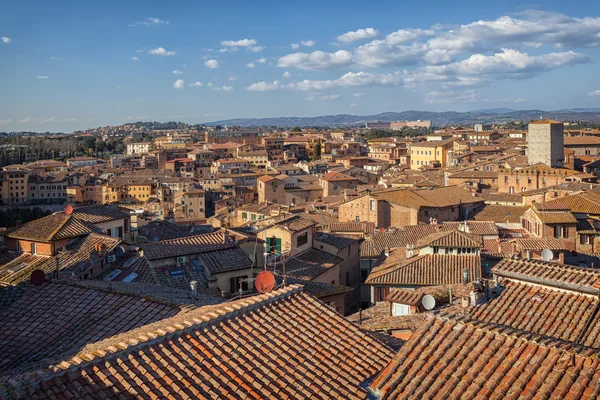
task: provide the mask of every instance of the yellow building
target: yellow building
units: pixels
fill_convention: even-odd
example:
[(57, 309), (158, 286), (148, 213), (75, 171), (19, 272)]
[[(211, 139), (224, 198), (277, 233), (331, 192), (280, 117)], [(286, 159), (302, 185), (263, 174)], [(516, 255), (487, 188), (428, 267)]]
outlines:
[(450, 140), (438, 141), (428, 141), (410, 144), (410, 169), (417, 170), (425, 166), (436, 166), (443, 167), (447, 166), (448, 158), (448, 152), (453, 150), (454, 139), (448, 139)]

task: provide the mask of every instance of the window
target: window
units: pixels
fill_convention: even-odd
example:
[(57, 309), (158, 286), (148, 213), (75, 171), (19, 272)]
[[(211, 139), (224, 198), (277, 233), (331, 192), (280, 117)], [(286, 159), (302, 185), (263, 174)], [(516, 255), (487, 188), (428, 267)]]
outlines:
[(568, 238), (569, 234), (568, 236), (568, 228), (567, 226), (563, 226), (562, 229), (562, 234), (563, 238)]
[(360, 222), (360, 217), (358, 216), (355, 217), (355, 222)]
[(410, 313), (410, 306), (408, 305), (403, 304), (393, 303), (393, 306), (392, 315), (396, 316), (409, 315)]
[(243, 220), (247, 220), (247, 214), (246, 212), (242, 212), (242, 218)]
[(589, 235), (581, 235), (580, 238), (580, 244), (589, 244), (590, 240), (589, 239)]
[(563, 236), (563, 230), (561, 225), (556, 225), (554, 228), (554, 234), (555, 238), (562, 238)]
[(514, 187), (512, 186), (510, 187), (509, 188), (509, 193), (512, 194), (514, 193)]
[(19, 253), (21, 252), (21, 245), (20, 241), (17, 241), (16, 244), (16, 252)]
[(433, 247), (433, 252), (434, 254), (438, 254), (439, 252), (439, 247)]
[(371, 211), (375, 211), (376, 209), (376, 200), (370, 200), (370, 209)]
[(248, 291), (248, 282), (246, 281), (241, 281), (246, 279), (248, 277), (244, 276), (236, 276), (238, 277), (234, 277), (230, 278), (230, 293), (234, 293), (239, 292), (240, 288), (244, 291)]
[(296, 243), (296, 247), (300, 247), (304, 245), (308, 242), (308, 232), (301, 233), (303, 234), (298, 235)]
[(348, 287), (349, 286), (351, 285), (350, 278), (350, 272), (348, 271), (347, 270), (345, 278), (346, 277), (345, 283)]
[(509, 179), (509, 177), (507, 176), (504, 177), (504, 182), (507, 183), (508, 183)]
[(33, 255), (37, 254), (37, 252), (36, 243), (31, 243), (31, 254)]

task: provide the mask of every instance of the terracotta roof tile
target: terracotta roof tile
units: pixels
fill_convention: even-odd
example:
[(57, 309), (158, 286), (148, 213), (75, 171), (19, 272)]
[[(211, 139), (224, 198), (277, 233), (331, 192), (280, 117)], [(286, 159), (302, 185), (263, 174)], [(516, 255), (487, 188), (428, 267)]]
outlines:
[(72, 359), (53, 368), (37, 372), (35, 377), (26, 375), (15, 376), (5, 383), (0, 396), (9, 392), (39, 399), (52, 398), (59, 393), (91, 393), (90, 397), (114, 398), (118, 392), (126, 397), (251, 398), (328, 398), (365, 399), (369, 395), (364, 387), (365, 382), (384, 367), (394, 355), (390, 349), (297, 287), (292, 286), (275, 292), (227, 303), (223, 306), (209, 306), (125, 333), (84, 348)]
[(169, 258), (222, 249), (232, 248), (233, 244), (229, 239), (225, 244), (224, 234), (221, 230), (213, 233), (196, 235), (171, 239), (155, 242), (148, 242), (141, 245), (144, 252), (144, 256), (150, 260)]
[(596, 379), (600, 374), (600, 368), (595, 354), (591, 354), (583, 347), (569, 345), (525, 332), (464, 320), (429, 316), (419, 328), (403, 346), (395, 357), (368, 388), (382, 399), (447, 397), (454, 398), (494, 398), (519, 397), (580, 399), (586, 393), (592, 397), (600, 388)]
[(481, 237), (456, 230), (451, 231), (444, 231), (431, 234), (422, 239), (417, 242), (417, 247), (421, 248), (426, 247), (449, 247), (472, 248), (478, 248), (482, 247), (482, 242)]
[(365, 283), (371, 285), (388, 285), (427, 286), (463, 283), (463, 273), (466, 268), (469, 273), (469, 282), (484, 276), (480, 257), (475, 255), (450, 255), (432, 254), (422, 255), (407, 259), (395, 257), (393, 253), (382, 264), (372, 270)]
[(514, 280), (520, 280), (526, 282), (536, 282), (544, 285), (562, 288), (569, 290), (588, 290), (593, 289), (595, 284), (600, 281), (600, 270), (573, 266), (535, 260), (515, 259), (503, 259), (492, 268), (492, 273), (496, 275)]
[(17, 370), (22, 371), (48, 366), (47, 360), (65, 354), (69, 356), (80, 349), (83, 345), (177, 314), (180, 309), (170, 305), (148, 301), (141, 297), (115, 293), (108, 290), (88, 288), (72, 284), (53, 282), (47, 282), (38, 287), (32, 287), (25, 290), (21, 297), (5, 308), (0, 309), (0, 375)]

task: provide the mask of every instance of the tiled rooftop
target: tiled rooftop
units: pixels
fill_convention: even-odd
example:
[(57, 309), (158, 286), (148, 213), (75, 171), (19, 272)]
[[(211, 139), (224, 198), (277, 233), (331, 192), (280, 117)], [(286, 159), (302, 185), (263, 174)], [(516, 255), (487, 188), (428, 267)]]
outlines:
[(504, 327), (456, 319), (428, 316), (394, 358), (369, 386), (370, 390), (381, 399), (418, 398), (553, 398), (570, 399), (595, 398), (600, 389), (600, 369), (596, 355), (587, 348), (565, 344), (559, 341)]
[(483, 276), (483, 272), (480, 257), (475, 255), (452, 255), (430, 254), (417, 256), (409, 259), (398, 257), (392, 253), (383, 263), (372, 270), (365, 283), (372, 285), (393, 285), (426, 286), (456, 284), (463, 283), (463, 271), (467, 268), (469, 275), (469, 281), (475, 280)]
[(219, 231), (208, 234), (202, 234), (154, 242), (148, 242), (141, 245), (144, 252), (144, 256), (150, 260), (178, 257), (208, 251), (231, 248), (234, 244), (229, 240), (225, 240), (223, 232)]
[(431, 234), (422, 239), (417, 242), (417, 247), (421, 248), (426, 247), (448, 247), (455, 248), (453, 247), (468, 248), (479, 248), (482, 246), (482, 242), (479, 236), (474, 235), (458, 231), (457, 229), (452, 231), (444, 231)]
[(92, 398), (114, 398), (119, 394), (126, 397), (175, 398), (294, 398), (365, 399), (369, 395), (364, 387), (367, 380), (380, 371), (394, 356), (390, 349), (309, 295), (302, 293), (301, 288), (292, 286), (267, 294), (227, 303), (222, 306), (209, 306), (125, 333), (84, 348), (69, 361), (32, 375), (15, 376), (0, 389), (0, 395), (44, 399), (59, 396), (76, 397), (85, 392)]
[[(312, 248), (291, 258), (285, 262), (285, 274), (291, 277), (304, 280), (311, 280), (322, 274), (343, 261), (342, 259), (338, 257), (317, 249)], [(283, 266), (278, 264), (276, 273), (284, 274)]]
[(29, 280), (31, 273), (35, 270), (39, 269), (45, 272), (47, 276), (56, 270), (56, 260), (58, 259), (61, 272), (74, 272), (81, 264), (90, 260), (90, 253), (99, 245), (104, 245), (107, 253), (111, 252), (122, 243), (121, 239), (93, 233), (77, 239), (65, 246), (65, 251), (61, 251), (55, 256), (32, 255), (28, 253), (14, 253), (14, 258), (10, 261), (0, 266), (0, 281), (16, 284)]
[(143, 297), (121, 294), (105, 289), (88, 288), (74, 284), (47, 282), (38, 287), (29, 287), (9, 305), (0, 309), (0, 375), (5, 375), (16, 370), (22, 371), (29, 370), (33, 367), (46, 367), (49, 359), (60, 362), (66, 357), (70, 357), (85, 344), (103, 339), (161, 319), (170, 317), (178, 313), (179, 309), (175, 306), (150, 300)]
[(502, 260), (492, 268), (492, 273), (496, 275), (514, 280), (520, 280), (526, 282), (530, 282), (576, 291), (585, 290), (597, 293), (598, 291), (594, 289), (594, 285), (600, 281), (600, 270), (573, 266), (541, 261), (537, 260), (507, 259)]

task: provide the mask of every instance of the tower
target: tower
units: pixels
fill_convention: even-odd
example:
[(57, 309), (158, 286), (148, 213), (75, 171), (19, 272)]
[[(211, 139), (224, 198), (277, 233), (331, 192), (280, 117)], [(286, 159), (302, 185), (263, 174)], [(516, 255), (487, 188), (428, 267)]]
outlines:
[(527, 138), (528, 148), (528, 161), (530, 165), (542, 163), (555, 168), (560, 168), (564, 166), (564, 125), (562, 122), (546, 119), (531, 122), (528, 126), (528, 134)]

